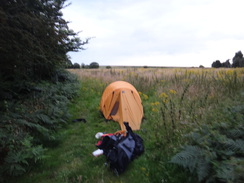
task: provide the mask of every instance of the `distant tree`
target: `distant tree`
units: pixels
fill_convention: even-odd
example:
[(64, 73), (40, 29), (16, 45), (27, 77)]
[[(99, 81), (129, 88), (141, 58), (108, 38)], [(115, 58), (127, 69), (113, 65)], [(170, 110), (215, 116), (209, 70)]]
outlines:
[(81, 66), (81, 68), (85, 69), (84, 68), (86, 67), (84, 63), (82, 63)]
[(74, 63), (73, 66), (74, 69), (80, 69), (80, 64), (76, 63)]
[(106, 66), (106, 69), (111, 69), (113, 67), (109, 66)]
[(216, 60), (216, 61), (212, 63), (212, 67), (214, 68), (218, 68), (222, 67), (222, 65), (220, 61), (218, 60)]
[(204, 68), (204, 66), (202, 65), (200, 65), (199, 68)]
[(99, 64), (97, 62), (94, 62), (90, 63), (89, 69), (90, 68), (99, 68)]
[(222, 63), (222, 67), (229, 68), (231, 67), (231, 65), (229, 61), (229, 60), (230, 59), (226, 60), (227, 61)]
[(232, 68), (233, 67), (244, 67), (244, 60), (243, 55), (241, 51), (237, 51), (239, 52), (235, 53), (235, 55), (232, 60), (233, 60)]

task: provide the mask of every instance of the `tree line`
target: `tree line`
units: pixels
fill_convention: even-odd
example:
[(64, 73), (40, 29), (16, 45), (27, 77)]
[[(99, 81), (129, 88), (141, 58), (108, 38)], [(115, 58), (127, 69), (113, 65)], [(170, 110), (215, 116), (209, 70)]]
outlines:
[(99, 63), (95, 62), (92, 62), (88, 65), (87, 65), (83, 63), (81, 65), (78, 63), (77, 63), (72, 64), (72, 63), (66, 68), (73, 69), (81, 69), (79, 68), (86, 69), (99, 68), (99, 66), (100, 68)]
[(55, 142), (55, 131), (64, 125), (69, 120), (70, 116), (67, 106), (70, 100), (75, 97), (80, 85), (76, 78), (65, 70), (70, 61), (67, 55), (68, 51), (76, 51), (83, 50), (83, 45), (88, 44), (89, 38), (82, 41), (77, 34), (79, 33), (69, 29), (67, 21), (63, 19), (62, 9), (66, 7), (66, 0), (0, 0), (0, 56), (1, 60), (0, 71), (0, 182), (7, 182), (7, 176), (21, 175), (29, 170), (32, 165), (44, 157), (45, 147), (50, 146)]
[(0, 81), (3, 83), (0, 87), (1, 92), (11, 90), (11, 86), (7, 83), (19, 83), (19, 81), (27, 81), (52, 80), (55, 76), (60, 68), (65, 68), (70, 61), (67, 55), (68, 51), (78, 51), (84, 48), (82, 46), (88, 43), (89, 38), (83, 41), (77, 36), (79, 35), (68, 27), (68, 22), (62, 18), (63, 15), (61, 10), (67, 6), (65, 4), (66, 0), (17, 0), (13, 1), (7, 0), (1, 0), (0, 3), (0, 55), (1, 59), (0, 76)]
[(212, 63), (212, 67), (215, 68), (220, 68), (222, 67), (227, 68), (231, 68), (244, 67), (244, 59), (243, 55), (241, 51), (239, 51), (235, 53), (235, 55), (232, 60), (234, 62), (231, 64), (229, 59), (222, 63), (218, 60), (217, 60)]

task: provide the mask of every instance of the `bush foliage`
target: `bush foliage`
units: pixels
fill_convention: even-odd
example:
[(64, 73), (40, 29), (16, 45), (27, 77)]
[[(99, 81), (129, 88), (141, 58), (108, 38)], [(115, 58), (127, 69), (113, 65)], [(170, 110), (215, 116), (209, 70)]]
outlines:
[(68, 73), (61, 75), (67, 79), (62, 82), (58, 82), (55, 84), (47, 82), (43, 82), (35, 85), (36, 89), (25, 96), (22, 96), (21, 100), (15, 101), (9, 101), (5, 100), (1, 110), (0, 121), (1, 121), (0, 128), (0, 152), (1, 156), (0, 163), (0, 174), (2, 178), (5, 175), (12, 175), (14, 176), (23, 174), (32, 166), (32, 162), (36, 162), (44, 157), (45, 146), (51, 141), (55, 140), (55, 132), (67, 122), (70, 116), (68, 112), (67, 105), (71, 99), (76, 96), (76, 92), (79, 87), (79, 84), (75, 78)]
[(198, 128), (186, 136), (191, 140), (189, 144), (184, 146), (182, 151), (177, 154), (172, 158), (171, 162), (182, 166), (187, 169), (192, 173), (197, 175), (199, 182), (240, 182), (244, 180), (243, 170), (244, 166), (244, 127), (243, 123), (244, 119), (244, 106), (240, 105), (232, 108), (228, 111), (223, 112), (228, 113), (228, 117), (226, 117), (226, 121), (220, 122), (216, 122), (210, 125), (205, 124)]
[(18, 0), (14, 1), (2, 0), (0, 2), (0, 55), (1, 59), (0, 76), (0, 175), (1, 179), (5, 175), (20, 175), (27, 171), (34, 161), (35, 162), (43, 158), (46, 142), (53, 140), (55, 131), (65, 123), (68, 119), (67, 105), (70, 99), (74, 97), (77, 86), (77, 82), (75, 77), (64, 71), (64, 68), (69, 66), (71, 62), (66, 54), (70, 51), (76, 51), (81, 50), (83, 45), (88, 43), (89, 38), (82, 42), (76, 33), (68, 27), (68, 22), (63, 19), (61, 10), (65, 7), (66, 0)]
[(76, 51), (81, 50), (83, 45), (88, 43), (89, 38), (82, 42), (76, 33), (68, 27), (68, 22), (62, 18), (63, 15), (61, 11), (66, 5), (65, 4), (66, 0), (24, 0), (14, 1), (2, 0), (0, 3), (0, 45), (5, 45), (0, 48), (1, 65), (0, 70), (0, 80), (1, 84), (0, 89), (1, 98), (11, 97), (12, 93), (19, 93), (22, 88), (26, 89), (28, 82), (44, 80), (53, 80), (57, 74), (56, 72), (61, 68), (67, 67), (71, 64), (67, 53), (70, 51)]

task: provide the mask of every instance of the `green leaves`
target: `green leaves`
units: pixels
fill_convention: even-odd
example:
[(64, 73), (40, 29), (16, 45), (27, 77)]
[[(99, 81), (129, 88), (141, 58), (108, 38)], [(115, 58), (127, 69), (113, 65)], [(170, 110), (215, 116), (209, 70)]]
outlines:
[[(187, 135), (191, 145), (185, 145), (182, 150), (171, 159), (171, 163), (177, 164), (187, 169), (192, 173), (197, 175), (199, 181), (212, 182), (217, 182), (221, 181), (226, 182), (237, 182), (243, 178), (243, 177), (239, 171), (243, 169), (244, 155), (244, 138), (243, 140), (244, 127), (243, 123), (226, 121), (226, 122), (203, 125), (199, 128)], [(241, 111), (235, 111), (240, 114)]]
[(31, 165), (29, 163), (33, 158), (34, 162), (36, 162), (44, 157), (43, 154), (45, 150), (41, 145), (35, 146), (33, 146), (33, 138), (29, 136), (28, 136), (22, 140), (24, 141), (19, 144), (21, 147), (23, 147), (17, 150), (11, 149), (4, 159), (5, 161), (3, 166), (0, 170), (0, 172), (1, 174), (6, 173), (10, 175), (15, 176), (20, 175), (26, 172), (27, 168)]
[[(66, 54), (70, 51), (78, 51), (83, 49), (83, 45), (88, 44), (89, 38), (83, 41), (77, 36), (79, 34), (68, 28), (68, 22), (63, 19), (61, 10), (66, 6), (66, 0), (31, 0), (22, 0), (20, 1), (1, 1), (0, 6), (0, 45), (4, 45), (0, 50), (1, 63), (0, 72), (0, 82), (6, 85), (9, 83), (8, 87), (4, 88), (5, 92), (16, 92), (15, 88), (21, 88), (22, 86), (17, 87), (17, 85), (22, 83), (22, 81), (26, 81), (53, 80), (56, 74), (57, 69), (65, 67), (70, 60)], [(2, 88), (0, 86), (0, 94)]]
[(29, 95), (22, 95), (21, 100), (5, 101), (5, 107), (0, 113), (0, 176), (6, 175), (10, 175), (14, 176), (23, 174), (36, 162), (43, 159), (45, 150), (44, 145), (54, 140), (55, 140), (55, 132), (67, 122), (70, 116), (67, 108), (70, 100), (75, 97), (79, 84), (75, 78), (65, 73), (63, 78), (70, 78), (62, 83), (56, 81), (56, 84), (44, 82), (36, 85), (34, 90), (29, 90)]
[(172, 163), (178, 164), (184, 167), (185, 168), (189, 169), (191, 173), (193, 173), (197, 172), (198, 177), (199, 181), (202, 181), (211, 171), (210, 162), (206, 161), (205, 158), (208, 158), (210, 161), (216, 157), (216, 155), (213, 151), (213, 153), (208, 153), (208, 157), (205, 157), (204, 154), (205, 154), (204, 149), (201, 148), (197, 146), (190, 146), (188, 145), (184, 147), (184, 150), (174, 156), (171, 160)]

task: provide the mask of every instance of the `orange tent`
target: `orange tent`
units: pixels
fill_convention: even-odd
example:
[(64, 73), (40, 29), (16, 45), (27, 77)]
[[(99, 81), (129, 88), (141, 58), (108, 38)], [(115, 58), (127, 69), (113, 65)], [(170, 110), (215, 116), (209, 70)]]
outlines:
[(103, 93), (100, 104), (100, 108), (105, 118), (109, 120), (111, 119), (120, 123), (121, 130), (125, 130), (125, 126), (124, 126), (123, 122), (128, 122), (132, 130), (139, 130), (140, 128), (141, 121), (143, 116), (143, 108), (142, 104), (141, 99), (137, 91), (134, 87), (134, 86), (127, 82), (123, 81), (116, 81), (107, 86)]

